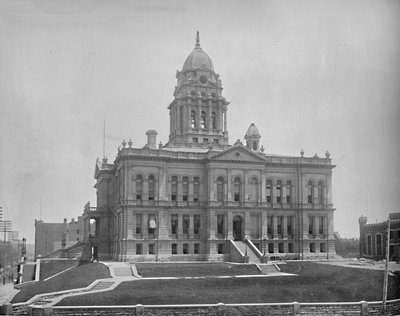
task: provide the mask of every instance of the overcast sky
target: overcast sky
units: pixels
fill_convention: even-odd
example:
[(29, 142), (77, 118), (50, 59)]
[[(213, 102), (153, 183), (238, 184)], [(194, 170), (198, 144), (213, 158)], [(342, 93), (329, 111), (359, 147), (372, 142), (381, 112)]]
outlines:
[(0, 0), (0, 204), (3, 208), (3, 219), (13, 220), (13, 228), (28, 238), (28, 243), (34, 243), (34, 220), (41, 218), (46, 222), (60, 222), (80, 215), (86, 202), (96, 205), (93, 173), (96, 158), (102, 156), (103, 121), (106, 117), (106, 154), (113, 162), (122, 139), (132, 139), (135, 147), (142, 147), (146, 141), (145, 131), (152, 128), (158, 131), (158, 141), (167, 142), (169, 130), (168, 104), (172, 101), (176, 81), (175, 74), (194, 47), (196, 30), (200, 31), (201, 46), (213, 60), (216, 72), (220, 74), (224, 89), (223, 94), (231, 103), (228, 110), (228, 129), (231, 143), (242, 138), (252, 121), (258, 126), (266, 153), (299, 156), (302, 148), (308, 157), (316, 153), (322, 158), (327, 149), (337, 167), (333, 170), (333, 198), (335, 209), (335, 230), (345, 237), (358, 237), (358, 216), (367, 215), (370, 222), (382, 221), (392, 212), (400, 212), (400, 123), (400, 1), (337, 0), (282, 1), (162, 1)]

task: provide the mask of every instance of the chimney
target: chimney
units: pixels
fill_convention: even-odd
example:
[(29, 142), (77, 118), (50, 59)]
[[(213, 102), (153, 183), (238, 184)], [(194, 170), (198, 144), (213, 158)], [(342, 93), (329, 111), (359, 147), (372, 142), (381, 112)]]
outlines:
[(64, 218), (64, 223), (67, 223), (67, 218)]
[(157, 134), (156, 130), (148, 130), (147, 132), (146, 130), (147, 140), (147, 147), (150, 149), (157, 149), (156, 137), (158, 133)]

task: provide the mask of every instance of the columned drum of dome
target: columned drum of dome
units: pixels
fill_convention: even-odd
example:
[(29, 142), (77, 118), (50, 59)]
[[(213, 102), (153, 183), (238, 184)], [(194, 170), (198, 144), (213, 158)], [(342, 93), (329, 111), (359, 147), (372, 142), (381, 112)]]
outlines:
[(186, 60), (181, 71), (177, 71), (177, 85), (174, 92), (174, 99), (171, 103), (168, 108), (170, 112), (170, 132), (169, 141), (166, 147), (184, 147), (188, 146), (202, 148), (207, 148), (211, 145), (222, 148), (228, 145), (227, 116), (227, 106), (229, 103), (222, 95), (222, 84), (219, 76), (214, 70), (213, 62), (206, 52), (204, 52), (200, 45), (199, 33), (197, 31), (195, 47)]

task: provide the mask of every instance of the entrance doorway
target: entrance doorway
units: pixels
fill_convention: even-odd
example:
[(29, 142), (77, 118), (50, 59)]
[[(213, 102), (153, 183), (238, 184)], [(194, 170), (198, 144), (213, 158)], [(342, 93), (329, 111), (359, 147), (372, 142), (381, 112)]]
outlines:
[(243, 240), (243, 222), (242, 217), (241, 217), (237, 215), (233, 218), (233, 236), (235, 241), (239, 240)]

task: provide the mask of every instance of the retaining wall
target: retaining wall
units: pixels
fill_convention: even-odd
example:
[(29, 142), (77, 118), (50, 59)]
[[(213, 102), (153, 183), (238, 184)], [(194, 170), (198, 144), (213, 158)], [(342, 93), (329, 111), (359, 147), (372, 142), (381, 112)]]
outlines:
[[(282, 303), (260, 304), (223, 304), (177, 305), (157, 305), (111, 306), (56, 306), (52, 307), (34, 306), (18, 306), (18, 308), (13, 308), (11, 304), (5, 304), (2, 308), (2, 315), (8, 315), (57, 316), (61, 315), (84, 316), (92, 315), (103, 316), (109, 316), (113, 315), (118, 316), (132, 315), (143, 316), (153, 316), (158, 315), (165, 316), (169, 315), (180, 316), (192, 316), (203, 315), (216, 316), (275, 315), (291, 315), (295, 316), (306, 315), (316, 316), (331, 315), (354, 316), (363, 315), (381, 315), (382, 306), (382, 302), (368, 302), (362, 301), (360, 302), (328, 303)], [(386, 315), (400, 315), (400, 299), (387, 301)]]

